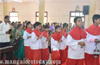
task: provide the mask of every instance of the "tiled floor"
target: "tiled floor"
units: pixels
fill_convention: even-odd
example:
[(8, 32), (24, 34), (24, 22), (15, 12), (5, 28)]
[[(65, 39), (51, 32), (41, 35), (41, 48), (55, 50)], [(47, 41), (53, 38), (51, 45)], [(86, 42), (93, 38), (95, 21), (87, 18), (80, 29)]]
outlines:
[(52, 65), (51, 57), (51, 53), (49, 56), (49, 61), (48, 59), (47, 65), (50, 65), (48, 64)]

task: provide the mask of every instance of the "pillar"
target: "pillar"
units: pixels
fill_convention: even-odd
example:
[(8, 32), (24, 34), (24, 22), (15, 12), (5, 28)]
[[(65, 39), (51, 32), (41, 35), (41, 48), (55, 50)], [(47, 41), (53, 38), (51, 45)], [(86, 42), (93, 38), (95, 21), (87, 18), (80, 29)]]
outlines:
[(93, 23), (92, 18), (95, 13), (96, 15), (97, 5), (97, 0), (90, 0), (89, 8), (89, 12), (88, 23), (88, 27)]
[(44, 19), (45, 7), (45, 0), (39, 0), (39, 23), (40, 21), (43, 26), (44, 23)]
[(9, 4), (7, 0), (2, 0), (3, 2), (3, 18), (5, 15), (9, 15)]

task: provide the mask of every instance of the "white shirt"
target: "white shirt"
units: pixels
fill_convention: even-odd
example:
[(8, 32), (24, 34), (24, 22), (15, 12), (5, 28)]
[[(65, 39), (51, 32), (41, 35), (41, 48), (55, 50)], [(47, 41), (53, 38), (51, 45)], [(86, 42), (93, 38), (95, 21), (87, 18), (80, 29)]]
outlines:
[(42, 49), (44, 49), (48, 48), (48, 43), (47, 38), (43, 36), (42, 39)]
[(60, 50), (62, 50), (66, 49), (67, 46), (66, 43), (67, 45), (65, 36), (62, 36), (62, 42), (59, 43), (60, 46), (59, 47)]
[[(85, 33), (87, 33), (87, 37), (86, 42), (85, 52), (89, 54), (93, 54), (94, 52), (94, 50), (96, 46), (94, 45), (97, 43), (93, 42), (90, 42), (90, 39), (99, 39), (100, 41), (100, 35), (94, 36), (96, 35), (92, 35), (87, 32)], [(100, 51), (100, 43), (97, 44), (97, 49), (99, 49)], [(94, 32), (95, 32), (95, 31), (94, 30)]]
[(60, 43), (59, 42), (55, 40), (51, 37), (51, 47), (52, 51), (59, 51), (59, 45)]
[(7, 31), (9, 31), (10, 27), (9, 23), (5, 24), (5, 22), (2, 22), (0, 25), (0, 42), (2, 43), (6, 42), (10, 42), (9, 34), (6, 34)]
[(32, 42), (31, 43), (31, 38), (26, 38), (28, 37), (32, 35), (33, 34), (30, 34), (26, 31), (24, 31), (23, 40), (24, 38), (24, 46), (30, 46)]
[(73, 59), (84, 59), (84, 54), (85, 50), (84, 49), (86, 48), (83, 47), (82, 49), (80, 45), (78, 45), (78, 42), (85, 41), (84, 39), (78, 40), (73, 39), (71, 36), (71, 35), (68, 34), (67, 38), (67, 42), (66, 45), (68, 45), (68, 58)]
[(55, 40), (51, 37), (51, 48), (53, 51), (57, 51), (66, 49), (66, 45), (67, 47), (66, 43), (67, 45), (66, 39), (63, 35), (61, 39), (62, 39), (62, 42), (59, 42)]
[(32, 41), (31, 45), (31, 49), (35, 50), (40, 49), (42, 49), (42, 40), (40, 39), (37, 40), (37, 38), (38, 38), (34, 32), (32, 32), (31, 43)]

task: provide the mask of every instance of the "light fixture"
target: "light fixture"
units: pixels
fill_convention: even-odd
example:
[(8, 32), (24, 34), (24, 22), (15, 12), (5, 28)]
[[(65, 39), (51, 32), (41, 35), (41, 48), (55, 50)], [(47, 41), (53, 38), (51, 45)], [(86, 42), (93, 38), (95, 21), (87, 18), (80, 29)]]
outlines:
[(13, 0), (17, 2), (23, 2), (20, 0)]

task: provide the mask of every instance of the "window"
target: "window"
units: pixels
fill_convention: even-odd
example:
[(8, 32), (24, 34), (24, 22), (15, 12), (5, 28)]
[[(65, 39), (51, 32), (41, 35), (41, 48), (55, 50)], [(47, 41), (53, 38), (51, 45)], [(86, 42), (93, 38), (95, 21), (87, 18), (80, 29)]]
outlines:
[(71, 22), (73, 26), (74, 22), (74, 18), (78, 16), (82, 17), (82, 22), (85, 22), (85, 15), (83, 15), (83, 11), (71, 11), (70, 14), (70, 24)]
[[(48, 22), (48, 12), (45, 12), (44, 15), (44, 24)], [(36, 12), (36, 21), (39, 21), (39, 12)]]
[(10, 17), (10, 21), (12, 22), (14, 22), (18, 21), (18, 12), (11, 12), (9, 13)]

